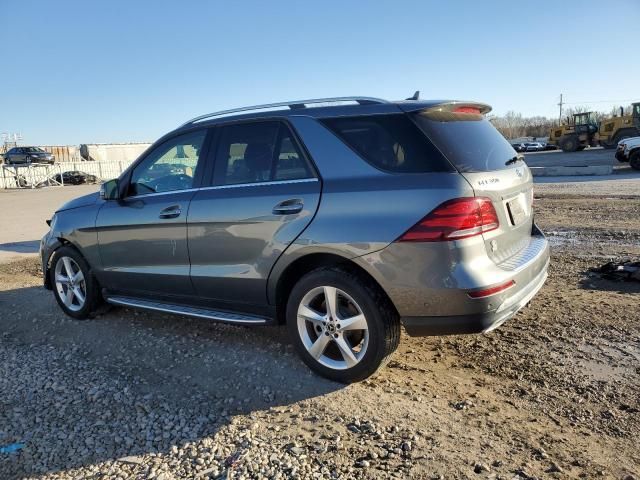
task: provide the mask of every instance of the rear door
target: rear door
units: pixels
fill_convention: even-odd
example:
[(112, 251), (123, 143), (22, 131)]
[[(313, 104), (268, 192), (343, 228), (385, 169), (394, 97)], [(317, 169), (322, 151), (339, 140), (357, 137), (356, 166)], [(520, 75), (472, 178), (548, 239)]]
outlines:
[(191, 263), (191, 278), (197, 295), (231, 306), (241, 304), (263, 305), (267, 303), (266, 284), (271, 268), (285, 249), (308, 225), (316, 211), (320, 199), (321, 183), (294, 134), (286, 123), (279, 121), (256, 121), (226, 125), (217, 128), (215, 143), (215, 165), (212, 174), (211, 186), (200, 189), (192, 200), (188, 218), (188, 238)]
[(500, 220), (499, 228), (483, 234), (488, 255), (499, 264), (528, 245), (531, 238), (533, 218), (532, 210), (533, 190), (532, 174), (524, 162), (506, 140), (474, 106), (454, 105), (419, 112), (412, 114), (416, 122), (443, 154), (470, 183), (477, 197), (487, 197), (491, 199)]

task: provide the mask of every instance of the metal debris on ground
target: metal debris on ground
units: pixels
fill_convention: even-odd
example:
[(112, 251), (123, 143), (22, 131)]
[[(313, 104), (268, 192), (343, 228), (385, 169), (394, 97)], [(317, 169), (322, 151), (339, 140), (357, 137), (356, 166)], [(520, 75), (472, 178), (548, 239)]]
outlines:
[(599, 267), (590, 269), (591, 272), (596, 274), (602, 278), (615, 281), (640, 281), (640, 262), (625, 261), (621, 262), (609, 262)]

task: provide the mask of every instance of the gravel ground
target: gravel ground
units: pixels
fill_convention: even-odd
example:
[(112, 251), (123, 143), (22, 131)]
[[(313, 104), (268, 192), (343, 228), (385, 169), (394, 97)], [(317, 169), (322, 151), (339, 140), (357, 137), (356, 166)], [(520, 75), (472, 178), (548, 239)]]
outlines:
[(0, 453), (0, 478), (93, 479), (336, 478), (603, 478), (632, 479), (640, 475), (640, 284), (605, 281), (588, 273), (588, 268), (612, 259), (640, 258), (640, 197), (615, 198), (570, 196), (549, 189), (536, 195), (536, 219), (549, 234), (553, 247), (549, 281), (528, 308), (496, 331), (486, 335), (427, 338), (402, 337), (400, 348), (387, 367), (367, 381), (347, 387), (312, 375), (295, 356), (282, 327), (241, 328), (161, 314), (115, 309), (91, 321), (74, 321), (61, 314), (50, 293), (42, 289), (37, 262), (33, 257), (0, 266), (0, 448), (18, 442), (24, 447), (15, 453)]

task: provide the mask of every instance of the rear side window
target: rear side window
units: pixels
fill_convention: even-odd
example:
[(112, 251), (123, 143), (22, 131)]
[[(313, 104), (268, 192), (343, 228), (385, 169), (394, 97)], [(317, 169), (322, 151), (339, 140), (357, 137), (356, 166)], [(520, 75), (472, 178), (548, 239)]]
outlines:
[(306, 160), (302, 154), (287, 126), (280, 122), (274, 121), (232, 125), (221, 127), (216, 157), (217, 185), (227, 185), (310, 178), (313, 176)]
[(493, 126), (483, 115), (479, 114), (436, 111), (419, 112), (412, 114), (417, 124), (453, 165), (461, 172), (481, 172), (513, 168), (506, 163), (516, 155), (512, 146)]
[(392, 115), (381, 115), (331, 118), (322, 120), (323, 124), (335, 133), (340, 139), (354, 150), (369, 163), (382, 170), (395, 173), (449, 172), (453, 170), (451, 166), (437, 149), (412, 121), (404, 114), (394, 114)]

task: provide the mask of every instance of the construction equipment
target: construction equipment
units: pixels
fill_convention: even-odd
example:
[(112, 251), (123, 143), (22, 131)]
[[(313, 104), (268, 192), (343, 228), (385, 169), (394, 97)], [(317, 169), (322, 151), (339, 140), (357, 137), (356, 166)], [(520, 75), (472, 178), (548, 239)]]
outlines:
[(640, 136), (640, 102), (632, 103), (631, 113), (625, 116), (623, 107), (620, 108), (620, 116), (616, 116), (610, 119), (605, 120), (601, 122), (599, 130), (599, 141), (602, 146), (606, 148), (615, 148), (620, 140), (631, 137)]
[(620, 140), (635, 136), (640, 136), (640, 102), (632, 104), (630, 115), (624, 115), (622, 107), (619, 116), (597, 122), (595, 118), (594, 112), (587, 112), (574, 114), (572, 119), (568, 118), (566, 123), (556, 127), (551, 127), (548, 144), (556, 145), (566, 152), (571, 152), (582, 150), (588, 146), (596, 146), (601, 145), (606, 148), (614, 148)]
[(573, 152), (577, 150), (582, 150), (588, 146), (597, 146), (599, 138), (598, 134), (599, 126), (594, 116), (594, 112), (585, 112), (572, 115), (574, 120), (568, 119), (567, 123), (551, 129), (549, 136), (548, 144), (556, 145), (566, 152)]

